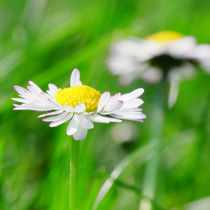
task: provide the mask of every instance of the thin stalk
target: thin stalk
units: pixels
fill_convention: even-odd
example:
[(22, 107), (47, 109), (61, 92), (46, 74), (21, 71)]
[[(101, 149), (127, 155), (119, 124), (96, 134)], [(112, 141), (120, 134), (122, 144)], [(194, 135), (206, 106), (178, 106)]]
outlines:
[[(149, 197), (153, 200), (155, 200), (155, 195), (157, 176), (159, 161), (160, 151), (159, 147), (161, 144), (161, 139), (163, 123), (164, 116), (165, 102), (165, 92), (166, 88), (165, 86), (165, 82), (161, 83), (159, 88), (157, 92), (156, 99), (154, 103), (154, 106), (152, 110), (151, 122), (150, 131), (150, 143), (155, 145), (158, 146), (154, 148), (152, 152), (152, 157), (150, 161), (148, 161), (146, 167), (144, 177), (143, 185), (143, 189), (142, 191), (144, 195)], [(143, 201), (142, 199), (139, 206), (139, 210), (151, 210), (153, 209), (153, 205), (150, 201), (144, 199)]]
[(79, 161), (80, 141), (76, 141), (72, 139), (71, 138), (70, 156), (70, 189), (69, 194), (70, 192), (69, 198), (70, 206), (70, 210), (78, 210), (79, 208)]

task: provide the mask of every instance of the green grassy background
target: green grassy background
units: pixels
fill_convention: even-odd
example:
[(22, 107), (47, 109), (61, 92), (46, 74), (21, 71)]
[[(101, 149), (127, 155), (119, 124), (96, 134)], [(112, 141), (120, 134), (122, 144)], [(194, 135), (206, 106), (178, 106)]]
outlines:
[[(89, 131), (87, 139), (82, 144), (81, 158), (80, 197), (82, 210), (91, 210), (99, 190), (112, 171), (124, 158), (128, 158), (129, 164), (122, 172), (100, 205), (98, 209), (125, 210), (138, 210), (139, 202), (144, 196), (142, 194), (143, 176), (149, 155), (154, 148), (149, 148), (147, 152), (144, 151), (151, 135), (152, 115), (158, 93), (158, 85), (149, 86), (138, 80), (128, 87), (121, 87), (118, 83), (116, 77), (110, 74), (106, 65), (106, 59), (111, 43), (127, 36), (135, 36), (142, 37), (161, 30), (172, 30), (197, 37), (199, 43), (210, 43), (210, 2), (206, 0), (186, 0), (180, 1), (156, 0), (100, 0), (78, 1), (60, 0), (0, 0), (0, 144), (0, 209), (5, 210), (64, 210), (68, 209), (69, 144), (70, 138), (65, 135), (66, 125), (55, 128), (49, 128), (47, 124), (35, 117), (39, 114), (31, 111), (13, 112), (11, 97), (17, 96), (12, 87), (15, 85), (26, 86), (28, 81), (32, 80), (45, 90), (49, 81), (60, 87), (68, 86), (70, 73), (75, 66), (80, 69), (83, 82), (101, 91), (110, 90), (112, 94), (120, 91), (124, 93), (139, 87), (145, 87), (143, 111), (148, 116), (144, 124), (133, 123), (137, 129), (137, 134), (130, 143), (117, 143), (112, 137), (113, 124), (104, 125), (96, 124), (94, 129)], [(156, 179), (157, 185), (156, 194), (153, 201), (155, 209), (184, 209), (187, 203), (210, 196), (210, 159), (209, 155), (210, 143), (210, 77), (199, 68), (196, 77), (180, 84), (180, 93), (176, 105), (171, 109), (165, 109), (163, 130), (161, 136), (163, 144), (160, 150), (160, 162)]]

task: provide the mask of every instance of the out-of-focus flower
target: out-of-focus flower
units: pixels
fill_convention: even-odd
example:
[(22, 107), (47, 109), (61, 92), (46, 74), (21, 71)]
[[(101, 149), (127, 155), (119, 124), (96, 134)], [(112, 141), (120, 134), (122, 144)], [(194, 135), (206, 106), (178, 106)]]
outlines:
[(114, 141), (118, 143), (123, 143), (131, 141), (135, 139), (138, 135), (138, 128), (135, 124), (128, 122), (122, 122), (124, 123), (116, 124), (114, 125), (111, 130), (111, 135)]
[[(185, 36), (179, 33), (168, 31), (163, 31), (147, 37), (143, 39), (135, 38), (131, 38), (119, 41), (119, 42), (112, 45), (110, 55), (107, 61), (108, 66), (112, 73), (119, 76), (119, 80), (122, 85), (127, 85), (137, 78), (141, 78), (148, 83), (156, 83), (160, 81), (164, 78), (168, 80), (174, 84), (183, 79), (193, 77), (195, 70), (194, 64), (200, 64), (208, 72), (210, 72), (210, 45), (204, 44), (197, 44), (195, 37), (191, 36)], [(173, 94), (170, 104), (172, 105), (176, 99), (177, 94)], [(174, 91), (178, 93), (178, 90)]]
[(200, 209), (203, 210), (209, 210), (210, 202), (210, 197), (205, 197), (203, 198), (202, 198), (198, 200), (192, 201), (194, 202), (188, 203), (188, 204), (184, 206), (184, 210), (196, 210)]
[(105, 92), (102, 94), (98, 91), (86, 85), (82, 85), (80, 78), (80, 73), (78, 69), (74, 69), (70, 78), (70, 87), (62, 89), (58, 89), (54, 84), (49, 84), (49, 89), (47, 92), (43, 92), (36, 84), (31, 81), (29, 83), (28, 90), (19, 86), (14, 86), (14, 88), (19, 94), (20, 98), (12, 98), (12, 100), (22, 103), (18, 105), (14, 103), (14, 110), (23, 110), (46, 111), (47, 113), (37, 116), (40, 118), (45, 117), (42, 121), (50, 122), (49, 127), (55, 127), (64, 123), (70, 121), (66, 131), (67, 135), (73, 135), (75, 140), (81, 140), (85, 139), (88, 129), (92, 129), (94, 127), (93, 122), (104, 123), (117, 122), (121, 122), (121, 119), (130, 120), (141, 122), (145, 119), (145, 115), (142, 113), (142, 109), (138, 108), (144, 103), (139, 97), (143, 94), (144, 90), (141, 88), (137, 89), (130, 93), (124, 94), (118, 93), (113, 96), (110, 96), (110, 92)]

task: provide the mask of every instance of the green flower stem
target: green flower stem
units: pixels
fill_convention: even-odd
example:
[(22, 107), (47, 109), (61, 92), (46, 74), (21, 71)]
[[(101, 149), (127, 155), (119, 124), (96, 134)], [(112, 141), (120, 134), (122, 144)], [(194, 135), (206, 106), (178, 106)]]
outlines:
[(79, 208), (79, 161), (80, 141), (76, 141), (72, 139), (71, 138), (70, 157), (70, 195), (69, 199), (70, 205), (70, 210), (78, 210)]
[[(166, 88), (165, 86), (165, 82), (161, 83), (159, 88), (157, 92), (156, 98), (153, 109), (151, 117), (150, 134), (150, 143), (155, 145), (158, 146), (154, 148), (151, 152), (152, 152), (152, 156), (151, 160), (149, 160), (146, 166), (145, 171), (143, 185), (143, 194), (153, 200), (155, 200), (155, 196), (156, 184), (159, 161), (159, 157), (160, 155), (159, 150), (160, 150), (159, 146), (161, 145), (161, 139), (163, 123), (164, 119), (165, 99), (165, 92)], [(147, 200), (141, 200), (139, 207), (139, 210), (152, 210), (153, 206), (151, 202)]]

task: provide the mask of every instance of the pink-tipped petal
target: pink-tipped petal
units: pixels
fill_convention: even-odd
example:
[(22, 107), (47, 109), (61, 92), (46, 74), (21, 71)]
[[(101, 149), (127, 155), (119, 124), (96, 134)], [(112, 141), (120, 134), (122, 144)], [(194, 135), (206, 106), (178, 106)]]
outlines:
[(13, 89), (14, 87), (15, 91), (21, 95), (27, 94), (28, 93), (28, 89), (27, 91), (26, 89), (19, 86), (14, 86)]
[(116, 110), (118, 110), (123, 106), (124, 102), (120, 100), (116, 100), (118, 101), (114, 101), (113, 103), (107, 105), (107, 107), (105, 104), (104, 111), (105, 112), (112, 112)]

